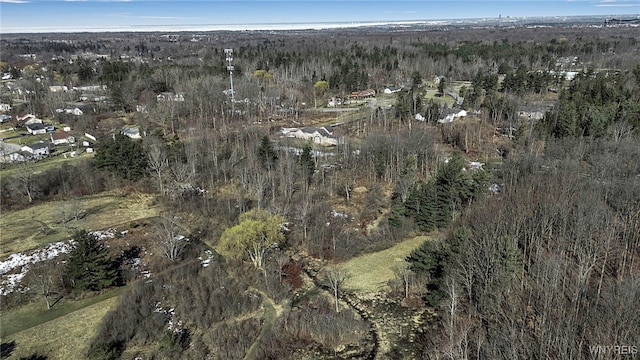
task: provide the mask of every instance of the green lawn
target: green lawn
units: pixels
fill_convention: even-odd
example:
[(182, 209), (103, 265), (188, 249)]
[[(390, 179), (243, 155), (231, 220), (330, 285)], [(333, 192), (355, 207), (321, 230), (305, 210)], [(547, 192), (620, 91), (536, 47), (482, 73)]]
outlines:
[[(84, 300), (67, 306), (60, 304), (60, 309), (64, 308), (68, 311), (51, 309), (50, 312), (60, 311), (58, 317), (26, 312), (26, 318), (13, 314), (12, 322), (29, 322), (31, 327), (8, 336), (2, 336), (2, 343), (15, 343), (15, 349), (7, 359), (17, 359), (30, 356), (36, 353), (41, 356), (46, 356), (48, 360), (54, 360), (83, 359), (88, 347), (89, 342), (96, 333), (97, 328), (105, 314), (113, 307), (117, 300), (117, 296), (125, 288), (119, 288), (90, 299)], [(12, 317), (11, 311), (8, 315), (3, 314), (3, 324), (6, 317)]]
[[(66, 158), (62, 155), (51, 156), (45, 159), (37, 161), (33, 161), (17, 164), (9, 165), (11, 164), (4, 165), (4, 168), (0, 172), (0, 179), (16, 175), (18, 172), (29, 171), (35, 174), (41, 173), (50, 169), (59, 167), (66, 163), (72, 163), (81, 159), (85, 159), (93, 157), (95, 153), (89, 153), (79, 152), (77, 157), (68, 157)], [(62, 151), (67, 151), (65, 147)]]
[[(126, 227), (132, 221), (156, 216), (159, 210), (158, 206), (153, 205), (153, 196), (146, 194), (132, 194), (122, 195), (111, 192), (62, 201), (49, 202), (32, 206), (23, 210), (4, 212), (0, 218), (0, 260), (11, 254), (39, 248), (53, 242), (67, 240), (73, 233), (75, 229), (85, 229), (89, 231), (121, 226)], [(63, 210), (66, 214), (67, 219), (77, 206), (81, 215), (79, 221), (74, 219), (63, 222)]]
[(2, 313), (0, 320), (0, 336), (3, 340), (11, 335), (27, 330), (53, 320), (66, 316), (71, 313), (115, 297), (119, 295), (129, 287), (119, 287), (107, 290), (93, 297), (77, 300), (76, 301), (63, 298), (50, 308), (52, 309), (47, 310), (45, 300), (41, 297), (37, 298), (36, 301), (27, 304), (18, 308)]
[(389, 280), (395, 278), (394, 269), (395, 266), (402, 263), (407, 255), (422, 244), (429, 237), (423, 236), (419, 236), (401, 242), (386, 250), (360, 256), (350, 260), (342, 265), (349, 272), (350, 278), (346, 281), (345, 288), (360, 292), (377, 292), (386, 286)]

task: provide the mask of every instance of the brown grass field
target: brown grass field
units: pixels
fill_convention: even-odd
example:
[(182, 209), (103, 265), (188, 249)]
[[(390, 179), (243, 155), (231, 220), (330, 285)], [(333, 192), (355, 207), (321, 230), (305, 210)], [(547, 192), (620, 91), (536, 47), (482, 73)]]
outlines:
[(378, 252), (363, 255), (350, 260), (342, 265), (348, 272), (350, 276), (345, 285), (347, 289), (362, 293), (374, 293), (386, 287), (389, 280), (395, 278), (394, 267), (403, 262), (406, 256), (428, 239), (430, 238), (426, 236), (418, 236), (401, 242), (388, 249)]
[[(26, 209), (3, 213), (0, 219), (0, 260), (11, 254), (36, 249), (53, 242), (68, 240), (75, 230), (82, 229), (89, 231), (121, 226), (126, 228), (131, 221), (157, 216), (160, 207), (153, 204), (153, 195), (135, 193), (123, 195), (111, 192), (65, 201), (49, 202), (32, 206)], [(80, 217), (77, 221), (73, 219), (63, 222), (62, 212), (70, 213), (74, 207), (79, 208)]]
[(47, 360), (58, 360), (83, 359), (88, 348), (89, 342), (96, 333), (97, 327), (104, 316), (116, 303), (117, 297), (112, 297), (107, 299), (60, 317), (6, 337), (2, 339), (3, 343), (15, 341), (16, 348), (7, 359), (18, 359), (36, 354), (47, 356)]

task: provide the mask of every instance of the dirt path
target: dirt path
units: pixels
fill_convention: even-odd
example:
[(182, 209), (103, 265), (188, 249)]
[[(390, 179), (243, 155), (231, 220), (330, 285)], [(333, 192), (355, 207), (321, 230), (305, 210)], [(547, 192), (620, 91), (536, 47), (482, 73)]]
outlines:
[(251, 345), (247, 351), (244, 360), (249, 360), (256, 359), (256, 349), (263, 340), (266, 335), (270, 332), (277, 318), (283, 314), (283, 307), (277, 304), (264, 292), (258, 289), (251, 287), (250, 290), (260, 293), (263, 298), (264, 316), (264, 323), (260, 333), (256, 339)]

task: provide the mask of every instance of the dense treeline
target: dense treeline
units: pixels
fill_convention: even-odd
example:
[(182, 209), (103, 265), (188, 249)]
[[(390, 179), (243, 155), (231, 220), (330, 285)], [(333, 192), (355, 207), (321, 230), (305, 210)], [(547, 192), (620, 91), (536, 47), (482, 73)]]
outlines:
[[(637, 90), (640, 82), (640, 64), (633, 69), (634, 76), (619, 74), (608, 74), (588, 72), (579, 74), (569, 87), (561, 92), (558, 104), (551, 111), (547, 113), (541, 125), (545, 131), (556, 137), (573, 136), (604, 136), (608, 130), (621, 129), (640, 129), (640, 95)], [(635, 91), (632, 81), (636, 80)], [(610, 126), (615, 124), (615, 128)]]
[(450, 235), (438, 245), (425, 246), (410, 258), (418, 271), (432, 276), (433, 296), (440, 297), (443, 316), (440, 336), (428, 341), (427, 349), (432, 356), (441, 353), (473, 358), (563, 357), (590, 358), (590, 346), (614, 344), (637, 344), (639, 334), (637, 313), (632, 311), (640, 296), (638, 279), (640, 186), (636, 176), (640, 170), (635, 159), (638, 155), (637, 139), (630, 137), (620, 141), (605, 139), (564, 139), (548, 143), (545, 156), (528, 155), (504, 166), (502, 179), (506, 185), (501, 195), (473, 205), (454, 224)]

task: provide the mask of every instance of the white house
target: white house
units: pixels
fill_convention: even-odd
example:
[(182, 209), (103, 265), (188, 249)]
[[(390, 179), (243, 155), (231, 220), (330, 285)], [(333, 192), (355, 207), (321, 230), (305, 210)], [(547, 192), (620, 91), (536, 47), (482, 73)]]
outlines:
[(33, 135), (44, 134), (45, 134), (47, 130), (45, 126), (41, 123), (33, 123), (26, 125), (26, 127), (28, 132)]
[(49, 91), (52, 92), (66, 92), (68, 91), (68, 87), (67, 86), (59, 85), (52, 85), (54, 86), (49, 86)]
[(69, 108), (65, 109), (65, 111), (67, 114), (71, 114), (76, 116), (80, 116), (83, 115), (83, 111), (80, 108), (76, 107), (74, 108)]
[(65, 132), (61, 131), (56, 131), (50, 134), (51, 142), (55, 145), (68, 144), (73, 143), (75, 142), (75, 138), (71, 135)]
[(454, 121), (454, 119), (467, 116), (467, 111), (465, 110), (456, 110), (452, 109), (450, 110), (444, 114), (444, 117), (442, 117), (437, 121), (440, 123), (449, 123)]
[(387, 94), (391, 94), (396, 93), (401, 91), (402, 89), (401, 87), (391, 86), (384, 88), (384, 93)]
[(41, 159), (49, 156), (49, 146), (43, 142), (39, 142), (34, 144), (23, 146), (21, 150), (23, 151), (31, 154), (32, 158), (37, 159)]
[(171, 92), (163, 92), (159, 94), (158, 94), (156, 99), (157, 101), (158, 102), (173, 101), (180, 102), (184, 102), (185, 100), (184, 93), (182, 92), (175, 93), (175, 94)]
[(0, 104), (0, 111), (5, 112), (7, 112), (11, 110), (11, 105), (9, 104), (4, 103)]
[(136, 139), (140, 139), (141, 137), (139, 129), (134, 127), (123, 127), (121, 131), (122, 134), (128, 136), (129, 138)]
[(310, 140), (317, 144), (325, 146), (333, 146), (338, 144), (338, 138), (333, 135), (331, 130), (325, 127), (315, 128), (317, 127), (304, 127), (306, 128), (297, 129), (294, 131), (290, 131), (285, 135), (288, 137), (292, 137), (306, 140)]
[(7, 143), (0, 141), (0, 162), (10, 162), (21, 161), (19, 152), (20, 152), (22, 147), (20, 145), (9, 143)]

